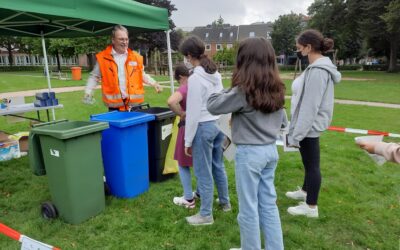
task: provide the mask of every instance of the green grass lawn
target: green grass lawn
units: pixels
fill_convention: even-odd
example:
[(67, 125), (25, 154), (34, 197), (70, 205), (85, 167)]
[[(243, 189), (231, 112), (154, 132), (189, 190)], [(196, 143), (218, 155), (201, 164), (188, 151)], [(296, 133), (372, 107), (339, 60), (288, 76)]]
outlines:
[[(335, 85), (335, 99), (340, 99), (375, 102), (391, 103), (400, 104), (400, 74), (394, 74), (383, 72), (372, 72), (350, 71), (344, 71), (342, 74), (343, 79), (339, 84)], [(286, 87), (287, 95), (291, 95), (291, 86), (292, 80), (284, 80)]]
[[(400, 104), (400, 74), (391, 74), (384, 72), (372, 72), (350, 71), (342, 72), (344, 80), (335, 87), (335, 99), (342, 99)], [(1, 93), (7, 92), (28, 90), (31, 89), (40, 89), (47, 88), (47, 81), (41, 72), (14, 72), (10, 73), (0, 73), (0, 89)], [(51, 82), (53, 88), (59, 87), (80, 86), (85, 86), (88, 75), (87, 71), (82, 73), (82, 80), (78, 81), (52, 79)], [(286, 87), (286, 94), (291, 96), (291, 86), (292, 80), (284, 80)], [(154, 78), (159, 81), (169, 81), (169, 76), (155, 76)], [(224, 86), (226, 87), (230, 86), (230, 79), (224, 79)], [(288, 75), (292, 73), (286, 71), (281, 74)]]
[[(42, 72), (32, 71), (26, 72), (0, 72), (0, 93), (9, 92), (29, 90), (38, 89), (43, 89), (47, 88), (47, 80)], [(82, 74), (82, 80), (77, 81), (71, 80), (60, 80), (56, 78), (51, 78), (51, 82), (52, 88), (64, 87), (81, 86), (85, 86), (89, 73), (84, 71)], [(155, 76), (154, 79), (161, 81), (165, 81), (169, 80), (169, 77), (165, 76)], [(68, 73), (70, 78), (72, 74)]]
[[(234, 179), (234, 164), (226, 162), (230, 194), (233, 208), (232, 212), (225, 213), (217, 208), (214, 212), (215, 223), (211, 226), (201, 227), (192, 227), (186, 223), (184, 217), (198, 212), (198, 206), (193, 210), (187, 210), (172, 203), (172, 197), (183, 194), (178, 176), (164, 183), (152, 183), (148, 192), (134, 199), (118, 199), (107, 196), (105, 212), (79, 225), (69, 225), (60, 220), (47, 221), (40, 217), (39, 208), (42, 201), (51, 200), (46, 176), (38, 177), (33, 175), (30, 170), (27, 157), (22, 158), (0, 163), (0, 221), (5, 224), (35, 239), (66, 249), (194, 249), (224, 250), (240, 246), (239, 229), (236, 219), (238, 208)], [(299, 153), (283, 153), (280, 149), (280, 159), (275, 181), (278, 195), (278, 205), (281, 215), (285, 245), (286, 249), (398, 249), (400, 237), (400, 166), (392, 163), (387, 163), (380, 167), (375, 165), (369, 157), (354, 144), (354, 137), (359, 135), (334, 132), (326, 132), (321, 138), (321, 165), (323, 178), (319, 204), (320, 219), (311, 219), (290, 216), (285, 209), (297, 203), (285, 197), (284, 193), (295, 188), (302, 183), (303, 171)], [(333, 125), (357, 128), (382, 130), (400, 134), (400, 110), (350, 105), (335, 105)], [(56, 95), (65, 108), (56, 111), (57, 118), (67, 118), (71, 120), (88, 120), (90, 115), (106, 111), (101, 102), (99, 89), (94, 97), (98, 100), (95, 105), (85, 105), (81, 103), (82, 92), (65, 93)], [(156, 95), (152, 89), (147, 88), (146, 100), (153, 106), (165, 106), (169, 91)], [(7, 124), (4, 117), (0, 117), (0, 129), (12, 132), (29, 130), (29, 122)], [(0, 234), (0, 249), (19, 249), (20, 244)]]

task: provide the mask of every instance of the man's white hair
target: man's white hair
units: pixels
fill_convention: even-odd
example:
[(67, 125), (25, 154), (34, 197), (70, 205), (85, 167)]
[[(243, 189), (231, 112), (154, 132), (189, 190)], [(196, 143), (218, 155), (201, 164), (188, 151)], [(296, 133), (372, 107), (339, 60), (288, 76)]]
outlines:
[(129, 33), (128, 31), (124, 26), (120, 25), (115, 25), (112, 30), (112, 38), (113, 38), (115, 37), (115, 33), (119, 30), (126, 32), (129, 37)]

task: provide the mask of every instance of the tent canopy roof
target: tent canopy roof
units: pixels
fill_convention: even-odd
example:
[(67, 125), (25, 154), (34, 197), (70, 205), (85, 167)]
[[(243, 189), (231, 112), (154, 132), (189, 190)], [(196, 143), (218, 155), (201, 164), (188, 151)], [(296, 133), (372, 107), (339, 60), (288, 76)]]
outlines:
[(155, 7), (130, 0), (69, 0), (65, 1), (51, 0), (0, 0), (0, 35), (23, 36), (41, 36), (42, 31), (45, 37), (82, 37), (89, 36), (108, 35), (115, 24), (120, 24), (126, 26), (130, 31), (139, 32), (160, 31), (169, 29), (168, 13), (166, 9)]

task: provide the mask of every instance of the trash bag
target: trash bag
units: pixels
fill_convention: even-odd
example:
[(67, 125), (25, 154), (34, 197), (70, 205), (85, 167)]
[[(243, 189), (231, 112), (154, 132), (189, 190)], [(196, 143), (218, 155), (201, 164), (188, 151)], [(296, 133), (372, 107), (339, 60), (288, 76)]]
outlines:
[(168, 148), (165, 160), (163, 175), (174, 173), (178, 173), (179, 169), (178, 168), (178, 162), (174, 159), (174, 155), (177, 138), (178, 130), (178, 124), (180, 120), (178, 116), (177, 116), (174, 122), (172, 130), (172, 135)]

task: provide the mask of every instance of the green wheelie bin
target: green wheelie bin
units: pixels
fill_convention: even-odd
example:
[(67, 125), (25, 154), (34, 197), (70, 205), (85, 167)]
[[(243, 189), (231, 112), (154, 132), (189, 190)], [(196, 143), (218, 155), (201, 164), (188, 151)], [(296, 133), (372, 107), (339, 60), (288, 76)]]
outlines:
[[(38, 175), (46, 173), (48, 177), (49, 188), (52, 200), (52, 202), (44, 202), (41, 207), (42, 216), (47, 219), (54, 218), (59, 216), (68, 223), (73, 224), (78, 224), (89, 218), (98, 214), (104, 210), (105, 206), (105, 201), (102, 158), (101, 151), (101, 132), (109, 127), (107, 123), (100, 122), (78, 121), (69, 121), (66, 120), (36, 125), (31, 131), (33, 138), (38, 137), (40, 140), (32, 140), (36, 149), (30, 157), (30, 162), (44, 162), (31, 167), (34, 173)], [(41, 157), (43, 159), (31, 159)], [(40, 150), (42, 155), (37, 154)]]

